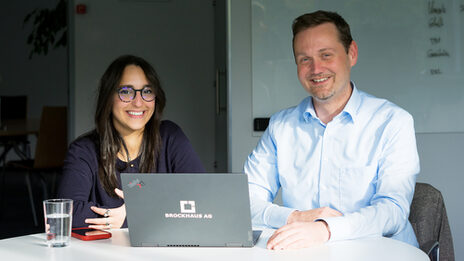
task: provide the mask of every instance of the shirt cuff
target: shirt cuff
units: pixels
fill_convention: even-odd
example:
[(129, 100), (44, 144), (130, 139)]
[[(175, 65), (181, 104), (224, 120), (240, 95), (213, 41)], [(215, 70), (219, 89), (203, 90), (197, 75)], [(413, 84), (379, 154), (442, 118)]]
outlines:
[(338, 217), (324, 218), (318, 219), (326, 222), (330, 231), (330, 237), (328, 242), (343, 240), (349, 238), (350, 232), (350, 227), (347, 221), (347, 219), (342, 216)]
[(273, 207), (268, 208), (268, 209), (265, 214), (266, 218), (267, 216), (266, 224), (271, 227), (275, 228), (279, 228), (287, 224), (287, 220), (289, 216), (292, 212), (296, 210), (296, 209), (289, 208), (276, 205), (271, 206)]

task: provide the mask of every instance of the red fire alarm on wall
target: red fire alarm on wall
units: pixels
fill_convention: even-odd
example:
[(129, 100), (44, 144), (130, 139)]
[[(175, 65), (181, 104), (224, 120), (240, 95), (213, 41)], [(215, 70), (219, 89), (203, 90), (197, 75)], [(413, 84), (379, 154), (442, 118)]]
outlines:
[(77, 4), (76, 7), (76, 14), (85, 14), (86, 12), (86, 5), (84, 4)]

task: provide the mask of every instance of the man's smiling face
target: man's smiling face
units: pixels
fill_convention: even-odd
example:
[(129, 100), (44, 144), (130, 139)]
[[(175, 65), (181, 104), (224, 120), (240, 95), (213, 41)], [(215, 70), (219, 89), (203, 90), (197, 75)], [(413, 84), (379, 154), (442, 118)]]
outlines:
[(294, 47), (295, 61), (297, 65), (298, 77), (303, 87), (313, 96), (314, 102), (328, 102), (332, 100), (336, 101), (344, 98), (348, 92), (348, 97), (351, 92), (350, 81), (350, 73), (351, 67), (355, 65), (357, 60), (357, 47), (354, 41), (351, 43), (348, 53), (339, 39), (338, 31), (333, 23), (325, 23), (320, 25), (303, 30), (296, 35), (294, 41)]

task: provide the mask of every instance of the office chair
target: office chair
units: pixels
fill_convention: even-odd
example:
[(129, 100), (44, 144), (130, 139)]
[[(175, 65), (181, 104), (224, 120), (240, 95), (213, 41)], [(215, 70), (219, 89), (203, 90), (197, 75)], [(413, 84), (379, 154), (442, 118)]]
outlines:
[[(28, 100), (27, 96), (0, 96), (0, 122), (1, 128), (5, 127), (5, 121), (11, 120), (26, 119), (27, 117), (27, 106)], [(8, 152), (13, 148), (15, 144), (23, 144), (24, 155), (30, 156), (27, 135), (11, 137), (0, 137), (0, 147), (4, 147), (0, 158), (4, 166)]]
[[(9, 152), (13, 149), (25, 157), (30, 157), (30, 152), (29, 143), (27, 135), (17, 135), (15, 136), (0, 136), (0, 148), (3, 148), (0, 155), (1, 173), (0, 171), (1, 181), (0, 188), (1, 200), (2, 206), (5, 199), (5, 180), (6, 162)], [(27, 110), (28, 98), (25, 96), (0, 96), (0, 129), (6, 130), (7, 126), (6, 122), (12, 120), (25, 120), (27, 117)]]
[(16, 119), (25, 119), (27, 115), (27, 96), (0, 96), (0, 118), (3, 122), (3, 120)]
[(27, 115), (27, 96), (23, 95), (19, 95), (21, 96), (0, 96), (0, 119), (4, 120), (25, 119)]
[(42, 188), (43, 199), (48, 199), (48, 191), (46, 182), (42, 174), (49, 172), (53, 173), (51, 193), (55, 193), (56, 174), (61, 172), (61, 170), (67, 149), (67, 112), (66, 107), (44, 107), (42, 112), (34, 159), (24, 160), (10, 161), (6, 164), (10, 167), (25, 170), (26, 170), (26, 176), (25, 176), (33, 217), (34, 225), (38, 226), (37, 217), (30, 176), (34, 174), (39, 178)]
[(419, 245), (420, 249), (426, 253), (432, 261), (454, 260), (454, 250), (452, 237), (448, 221), (444, 201), (441, 192), (429, 184), (423, 183), (416, 183), (415, 191), (411, 207), (409, 219), (415, 232)]

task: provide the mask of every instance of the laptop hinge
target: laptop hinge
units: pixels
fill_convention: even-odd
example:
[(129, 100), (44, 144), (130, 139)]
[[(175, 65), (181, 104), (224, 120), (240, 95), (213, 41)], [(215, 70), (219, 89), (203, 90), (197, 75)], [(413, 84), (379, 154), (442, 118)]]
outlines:
[(158, 247), (159, 245), (159, 244), (151, 242), (142, 242), (141, 245), (143, 247)]
[(228, 247), (243, 247), (243, 244), (241, 243), (231, 242), (233, 243), (227, 243), (225, 244), (227, 248)]

